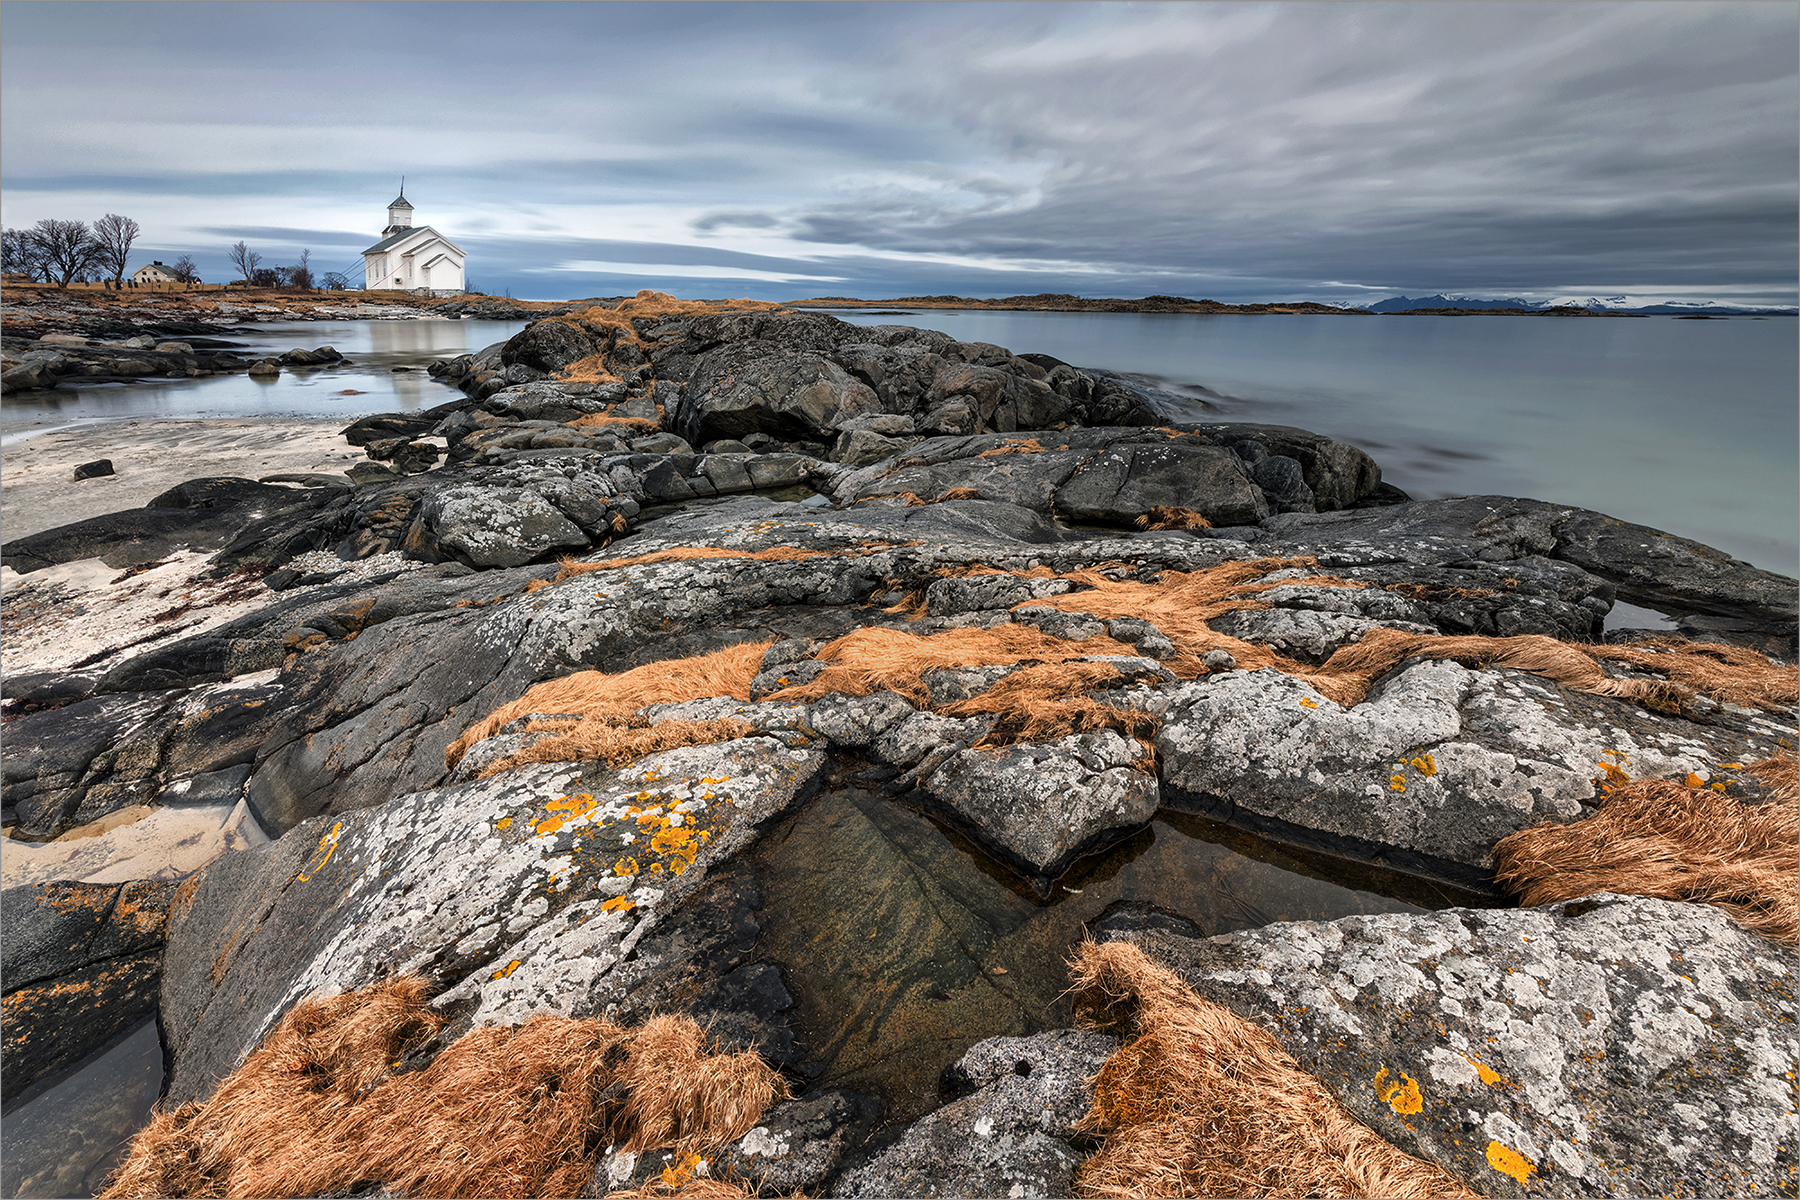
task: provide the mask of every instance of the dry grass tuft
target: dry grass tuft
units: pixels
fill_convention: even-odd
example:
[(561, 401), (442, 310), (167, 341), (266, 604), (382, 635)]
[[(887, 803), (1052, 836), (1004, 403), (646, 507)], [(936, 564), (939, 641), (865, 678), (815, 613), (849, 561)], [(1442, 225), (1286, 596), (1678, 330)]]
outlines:
[(1570, 824), (1545, 823), (1509, 836), (1495, 846), (1496, 880), (1529, 907), (1607, 891), (1716, 905), (1749, 929), (1790, 945), (1800, 943), (1800, 902), (1795, 893), (1800, 871), (1800, 801), (1795, 755), (1787, 755), (1753, 764), (1746, 770), (1772, 786), (1776, 795), (1764, 804), (1748, 804), (1716, 791), (1665, 780), (1643, 780), (1612, 788), (1598, 814)]
[(600, 428), (618, 432), (651, 435), (662, 431), (661, 422), (650, 418), (614, 416), (594, 412), (565, 423), (574, 428)]
[[(592, 726), (626, 727), (638, 709), (653, 704), (726, 696), (748, 701), (750, 686), (771, 640), (735, 645), (707, 655), (661, 661), (616, 674), (590, 670), (535, 685), (519, 698), (473, 725), (445, 750), (446, 767), (454, 767), (469, 747), (516, 719), (534, 713), (578, 714), (583, 719), (572, 729), (560, 723), (555, 727), (565, 735), (530, 748), (534, 750), (593, 735)], [(527, 761), (552, 761), (542, 757)]]
[(976, 489), (969, 487), (954, 487), (943, 491), (932, 503), (938, 503), (957, 500), (977, 500), (982, 498), (980, 494)]
[(605, 354), (595, 354), (580, 358), (568, 364), (555, 376), (559, 381), (594, 384), (620, 382), (619, 377), (608, 368)]
[(1104, 1138), (1102, 1146), (1076, 1173), (1076, 1194), (1091, 1197), (1474, 1197), (1461, 1181), (1432, 1164), (1410, 1157), (1358, 1122), (1260, 1026), (1198, 996), (1173, 972), (1156, 964), (1129, 942), (1079, 946), (1071, 966), (1082, 1005), (1128, 1025), (1132, 1040), (1109, 1058), (1094, 1081), (1094, 1103), (1079, 1127)]
[(1013, 438), (979, 454), (975, 457), (988, 457), (1001, 456), (1016, 453), (1026, 453), (1042, 451), (1044, 448), (1038, 438)]
[(1154, 506), (1135, 520), (1136, 528), (1147, 530), (1208, 529), (1213, 527), (1210, 521), (1200, 513), (1191, 509), (1173, 506)]
[(594, 714), (571, 727), (566, 723), (531, 723), (526, 727), (528, 732), (550, 732), (559, 736), (540, 741), (485, 767), (478, 776), (484, 778), (531, 763), (596, 760), (612, 768), (621, 768), (644, 756), (684, 746), (710, 744), (750, 736), (755, 731), (748, 723), (734, 719), (702, 721), (671, 720), (652, 726), (640, 718), (613, 713)]
[(395, 1072), (392, 1065), (439, 1030), (443, 1019), (426, 1007), (426, 981), (409, 976), (332, 999), (303, 1001), (208, 1101), (155, 1114), (101, 1194), (108, 1197), (309, 1196), (373, 1181), (386, 1195), (442, 1197), (581, 1195), (598, 1154), (606, 1144), (699, 1151), (741, 1138), (782, 1090), (778, 1075), (753, 1053), (708, 1054), (700, 1028), (686, 1017), (659, 1017), (634, 1031), (604, 1021), (538, 1016), (519, 1028), (482, 1027), (458, 1038), (421, 1071)]

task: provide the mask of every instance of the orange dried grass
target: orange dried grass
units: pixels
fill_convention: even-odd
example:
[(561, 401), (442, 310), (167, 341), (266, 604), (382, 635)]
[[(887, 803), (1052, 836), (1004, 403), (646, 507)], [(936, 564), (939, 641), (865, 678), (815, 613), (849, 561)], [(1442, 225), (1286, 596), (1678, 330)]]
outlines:
[(1134, 521), (1137, 528), (1147, 530), (1208, 529), (1213, 527), (1210, 521), (1202, 514), (1195, 510), (1174, 506), (1154, 506)]
[(428, 984), (418, 977), (402, 977), (345, 996), (302, 1001), (208, 1100), (155, 1114), (103, 1191), (102, 1196), (307, 1196), (373, 1180), (401, 1196), (568, 1196), (582, 1193), (600, 1149), (611, 1142), (639, 1152), (670, 1146), (694, 1152), (741, 1138), (782, 1090), (778, 1075), (753, 1053), (709, 1054), (700, 1028), (688, 1017), (658, 1016), (634, 1032), (606, 1021), (539, 1016), (516, 1028), (487, 1027), (471, 1031), (446, 1048), (423, 1070), (397, 1073), (392, 1067), (441, 1029), (443, 1018), (426, 1007)]
[(585, 415), (565, 423), (574, 428), (604, 428), (634, 433), (653, 434), (663, 431), (661, 422), (650, 418), (614, 416), (598, 413)]
[(1800, 944), (1800, 788), (1796, 782), (1796, 757), (1790, 754), (1753, 763), (1746, 770), (1774, 788), (1770, 801), (1751, 805), (1713, 790), (1665, 780), (1643, 780), (1612, 788), (1597, 814), (1570, 824), (1544, 823), (1508, 836), (1493, 849), (1497, 882), (1518, 897), (1521, 906), (1536, 906), (1607, 891), (1716, 905), (1750, 930), (1790, 945)]
[(603, 383), (619, 382), (619, 377), (608, 368), (605, 354), (595, 354), (580, 358), (566, 365), (555, 377), (560, 381), (598, 384)]
[(749, 685), (758, 672), (763, 654), (772, 640), (735, 645), (710, 654), (657, 662), (616, 674), (590, 670), (535, 685), (521, 696), (470, 727), (445, 750), (446, 767), (454, 767), (469, 747), (518, 718), (534, 713), (580, 714), (582, 721), (562, 738), (538, 744), (552, 746), (579, 734), (583, 725), (623, 726), (636, 711), (648, 705), (723, 696), (749, 700)]
[(1070, 964), (1081, 1007), (1127, 1026), (1134, 1038), (1109, 1058), (1094, 1081), (1094, 1102), (1078, 1128), (1103, 1137), (1102, 1147), (1076, 1172), (1075, 1194), (1090, 1197), (1234, 1196), (1239, 1197), (1470, 1197), (1477, 1195), (1442, 1168), (1407, 1155), (1358, 1122), (1315, 1078), (1300, 1069), (1275, 1038), (1260, 1026), (1196, 995), (1174, 972), (1156, 964), (1129, 942), (1081, 944)]

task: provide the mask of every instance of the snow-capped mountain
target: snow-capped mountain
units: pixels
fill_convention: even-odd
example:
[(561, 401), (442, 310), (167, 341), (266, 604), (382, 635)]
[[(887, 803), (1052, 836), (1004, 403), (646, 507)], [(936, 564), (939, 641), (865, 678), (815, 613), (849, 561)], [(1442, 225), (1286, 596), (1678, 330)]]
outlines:
[(1397, 296), (1365, 306), (1377, 313), (1436, 308), (1541, 310), (1558, 307), (1578, 307), (1599, 311), (1665, 315), (1795, 315), (1800, 312), (1795, 306), (1750, 306), (1726, 304), (1711, 300), (1665, 300), (1626, 294), (1604, 297), (1569, 295), (1541, 301), (1518, 298), (1493, 299), (1454, 294), (1436, 294), (1422, 297)]

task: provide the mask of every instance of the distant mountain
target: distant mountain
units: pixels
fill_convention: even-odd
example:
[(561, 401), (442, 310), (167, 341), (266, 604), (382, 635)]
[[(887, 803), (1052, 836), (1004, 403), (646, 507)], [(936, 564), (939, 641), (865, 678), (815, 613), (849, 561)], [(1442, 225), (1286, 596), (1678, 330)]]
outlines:
[(1595, 311), (1663, 315), (1796, 315), (1798, 310), (1793, 306), (1753, 307), (1726, 305), (1713, 301), (1654, 301), (1647, 298), (1627, 295), (1600, 297), (1563, 296), (1546, 301), (1533, 301), (1520, 298), (1493, 299), (1456, 295), (1436, 294), (1418, 298), (1397, 296), (1366, 306), (1376, 313), (1400, 312), (1423, 309), (1460, 309), (1464, 310), (1509, 309), (1534, 311), (1573, 306)]
[(1548, 306), (1540, 303), (1521, 299), (1484, 299), (1458, 295), (1433, 294), (1429, 296), (1414, 298), (1403, 296), (1393, 297), (1367, 306), (1370, 310), (1378, 313), (1425, 309), (1459, 308), (1464, 309), (1504, 309), (1519, 308), (1534, 309)]

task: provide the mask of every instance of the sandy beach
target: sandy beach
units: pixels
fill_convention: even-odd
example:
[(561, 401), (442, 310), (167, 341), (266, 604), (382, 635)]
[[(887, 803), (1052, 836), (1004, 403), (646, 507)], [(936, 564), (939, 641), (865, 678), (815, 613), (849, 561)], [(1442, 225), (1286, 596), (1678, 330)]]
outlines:
[[(41, 433), (7, 444), (0, 452), (0, 538), (13, 539), (91, 517), (142, 506), (158, 494), (187, 480), (210, 476), (234, 476), (253, 479), (284, 473), (340, 474), (366, 457), (361, 450), (347, 445), (339, 432), (346, 422), (336, 419), (320, 421), (181, 420), (113, 422)], [(109, 458), (116, 474), (78, 481), (72, 478), (76, 465)]]

